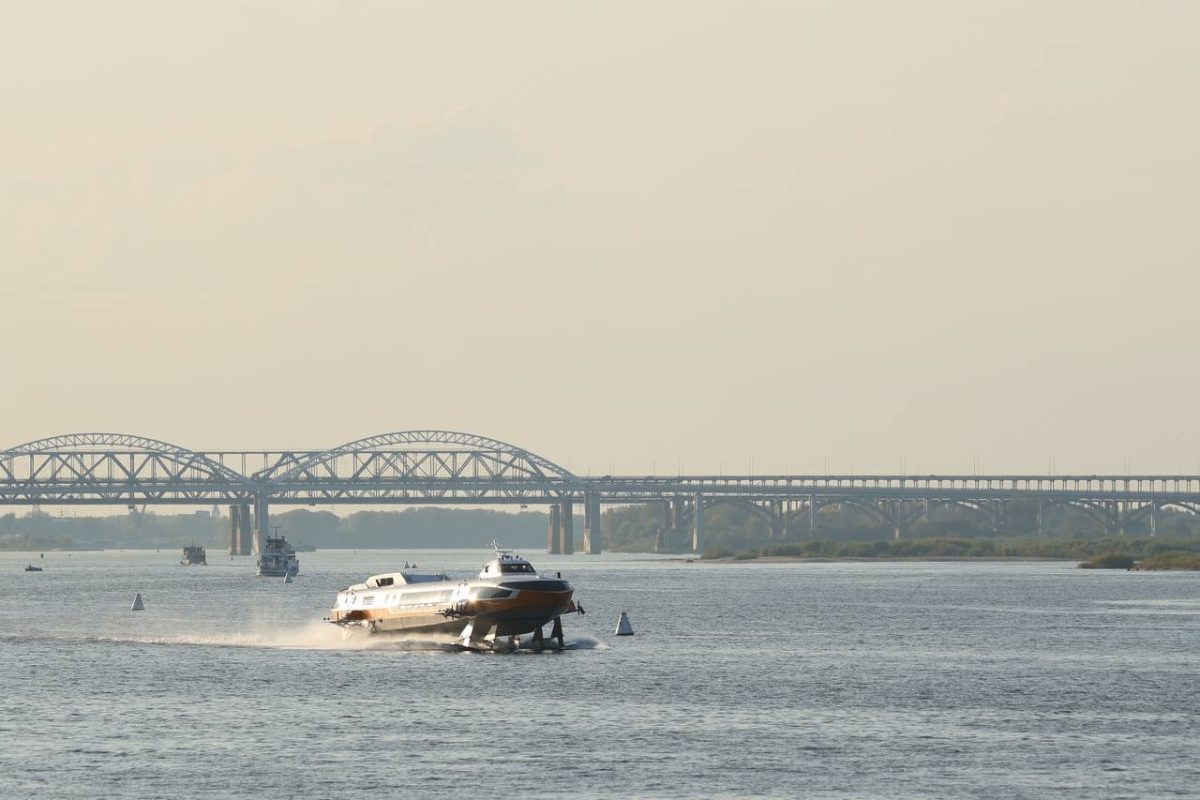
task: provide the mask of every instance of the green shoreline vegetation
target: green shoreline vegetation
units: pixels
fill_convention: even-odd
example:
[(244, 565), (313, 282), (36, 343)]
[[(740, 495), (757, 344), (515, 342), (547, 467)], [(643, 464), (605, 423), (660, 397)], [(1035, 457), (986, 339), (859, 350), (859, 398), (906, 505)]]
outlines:
[[(792, 519), (788, 529), (772, 531), (760, 508), (720, 503), (705, 507), (702, 558), (746, 561), (762, 558), (855, 559), (1048, 559), (1077, 561), (1085, 568), (1132, 569), (1200, 569), (1200, 518), (1164, 509), (1159, 518), (1156, 537), (1151, 538), (1144, 519), (1119, 536), (1106, 531), (1097, 520), (1073, 508), (1059, 508), (1047, 515), (1045, 535), (1036, 535), (1037, 506), (1011, 504), (1004, 530), (993, 530), (988, 521), (966, 512), (938, 509), (894, 538), (892, 528), (859, 509), (821, 509), (815, 532), (809, 533), (807, 515)], [(515, 513), (495, 510), (430, 507), (356, 512), (339, 517), (327, 510), (275, 509), (270, 522), (300, 548), (481, 548), (494, 537), (511, 547), (534, 550), (546, 546), (548, 516), (542, 508)], [(55, 513), (0, 514), (0, 550), (14, 551), (163, 548), (193, 544), (220, 549), (228, 543), (228, 518), (220, 515), (225, 509), (179, 514), (158, 514), (154, 510), (89, 518), (57, 508)], [(691, 554), (691, 519), (682, 520), (680, 529), (664, 531), (661, 503), (606, 508), (602, 517), (605, 552)], [(575, 516), (576, 552), (582, 547), (583, 519)]]
[(1105, 551), (1093, 555), (1086, 561), (1079, 564), (1080, 569), (1133, 569), (1137, 561), (1130, 553), (1122, 551)]
[[(988, 520), (965, 510), (938, 509), (894, 539), (891, 527), (859, 509), (824, 509), (818, 514), (816, 531), (810, 534), (806, 515), (794, 520), (789, 530), (772, 533), (761, 511), (738, 504), (718, 504), (705, 508), (703, 560), (747, 561), (760, 558), (836, 559), (1039, 559), (1087, 562), (1104, 555), (1103, 564), (1088, 564), (1093, 568), (1190, 569), (1193, 555), (1200, 562), (1200, 518), (1166, 509), (1160, 515), (1155, 538), (1150, 535), (1145, 518), (1129, 526), (1125, 536), (1107, 532), (1097, 519), (1075, 508), (1059, 507), (1047, 516), (1044, 535), (1037, 535), (1037, 504), (1011, 504), (1004, 529), (994, 530)], [(606, 548), (630, 552), (660, 551), (690, 554), (690, 530), (661, 531), (663, 521), (660, 504), (647, 504), (607, 510), (604, 515)]]
[(820, 540), (772, 545), (735, 552), (720, 546), (708, 548), (700, 558), (707, 560), (749, 560), (760, 558), (838, 559), (1029, 559), (1080, 561), (1083, 568), (1112, 569), (1200, 569), (1200, 540), (1161, 539), (1157, 538), (1045, 539), (1030, 538), (964, 539), (944, 537), (931, 537), (911, 540), (880, 540), (869, 542), (843, 542)]
[(1155, 541), (1152, 548), (1142, 548), (1152, 553), (1138, 560), (1129, 549), (1098, 553), (1079, 565), (1082, 569), (1121, 569), (1141, 571), (1200, 571), (1200, 552), (1186, 549), (1189, 543)]
[[(361, 511), (341, 516), (322, 510), (284, 508), (272, 509), (270, 523), (301, 551), (322, 548), (486, 548), (492, 537), (515, 548), (546, 547), (547, 514), (529, 511), (514, 513), (492, 510), (415, 507), (399, 511)], [(175, 548), (191, 543), (218, 550), (228, 545), (229, 525), (226, 508), (190, 513), (157, 513), (152, 510), (105, 516), (77, 516), (66, 509), (52, 514), (36, 511), (18, 516), (12, 512), (0, 515), (0, 551), (28, 551)]]
[(1137, 563), (1132, 569), (1143, 571), (1178, 570), (1200, 571), (1200, 554), (1185, 552), (1170, 552), (1152, 556)]

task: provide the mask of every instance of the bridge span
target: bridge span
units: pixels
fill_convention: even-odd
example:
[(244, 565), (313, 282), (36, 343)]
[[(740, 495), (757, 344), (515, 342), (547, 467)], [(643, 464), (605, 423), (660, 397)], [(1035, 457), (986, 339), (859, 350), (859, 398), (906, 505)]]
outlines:
[(343, 505), (411, 504), (544, 505), (549, 507), (548, 552), (573, 553), (575, 506), (583, 511), (583, 551), (598, 554), (602, 548), (601, 509), (604, 504), (658, 503), (661, 508), (659, 549), (703, 548), (705, 509), (720, 504), (740, 505), (763, 519), (774, 539), (796, 534), (817, 535), (822, 508), (854, 508), (891, 527), (896, 538), (937, 507), (955, 507), (977, 516), (997, 531), (1005, 530), (1014, 503), (1036, 504), (1038, 532), (1042, 532), (1046, 515), (1055, 507), (1071, 507), (1093, 517), (1115, 534), (1134, 523), (1147, 523), (1152, 536), (1164, 508), (1200, 515), (1200, 475), (774, 475), (578, 476), (546, 458), (510, 444), (475, 434), (430, 429), (379, 434), (323, 450), (195, 450), (148, 437), (113, 433), (77, 433), (44, 438), (0, 451), (0, 506), (45, 505), (229, 505), (231, 552), (254, 553), (268, 532), (271, 505)]

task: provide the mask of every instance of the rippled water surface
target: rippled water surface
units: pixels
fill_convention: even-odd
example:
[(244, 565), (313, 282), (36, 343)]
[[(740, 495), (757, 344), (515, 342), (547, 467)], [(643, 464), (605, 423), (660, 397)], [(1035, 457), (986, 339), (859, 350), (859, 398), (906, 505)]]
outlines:
[[(706, 564), (648, 558), (529, 555), (543, 571), (563, 571), (589, 613), (566, 621), (575, 650), (556, 654), (479, 655), (410, 643), (357, 644), (322, 622), (337, 589), (410, 560), (465, 576), (478, 568), (484, 552), (334, 551), (301, 554), (303, 573), (296, 584), (254, 577), (253, 560), (212, 553), (209, 567), (184, 568), (167, 552), (46, 553), (43, 573), (23, 573), (29, 554), (0, 554), (0, 797), (132, 798), (449, 796), (698, 797), (1198, 797), (1200, 575), (1084, 571), (1059, 563), (886, 563)], [(628, 610), (637, 634), (631, 638), (611, 636), (619, 611)], [(128, 610), (136, 590), (146, 596), (146, 612)]]

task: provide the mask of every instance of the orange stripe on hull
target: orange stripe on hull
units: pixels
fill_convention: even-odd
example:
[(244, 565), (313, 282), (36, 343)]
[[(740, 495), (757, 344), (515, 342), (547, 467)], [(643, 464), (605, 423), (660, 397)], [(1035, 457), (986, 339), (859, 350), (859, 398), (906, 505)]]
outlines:
[(443, 616), (441, 609), (389, 607), (343, 611), (337, 609), (331, 610), (330, 619), (335, 622), (374, 624), (374, 629), (379, 633), (432, 632), (459, 634), (472, 619), (478, 629), (496, 627), (496, 634), (502, 636), (518, 635), (531, 632), (564, 614), (576, 610), (571, 591), (552, 591), (520, 590), (513, 598), (478, 600), (468, 602), (460, 614), (450, 617)]

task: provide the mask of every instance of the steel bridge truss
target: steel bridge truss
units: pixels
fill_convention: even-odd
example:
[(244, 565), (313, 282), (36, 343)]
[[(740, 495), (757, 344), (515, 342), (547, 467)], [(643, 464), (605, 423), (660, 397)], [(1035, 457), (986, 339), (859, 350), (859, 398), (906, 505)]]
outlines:
[(241, 474), (203, 454), (153, 439), (120, 434), (85, 433), (59, 436), (27, 443), (0, 453), (0, 504), (134, 504), (244, 502), (253, 495)]
[(517, 502), (560, 500), (582, 489), (576, 476), (548, 460), (527, 451), (492, 439), (465, 433), (425, 430), (393, 433), (358, 440), (327, 451), (313, 454), (284, 468), (277, 467), (254, 474), (254, 480), (272, 485), (272, 497), (283, 501), (333, 503), (392, 502)]
[(1153, 533), (1159, 511), (1169, 508), (1200, 515), (1200, 475), (999, 475), (899, 475), (731, 475), (581, 477), (534, 453), (494, 439), (464, 432), (419, 430), (383, 434), (353, 441), (328, 450), (198, 451), (152, 438), (114, 433), (84, 433), (50, 437), (0, 451), (0, 505), (206, 505), (254, 506), (258, 532), (264, 531), (268, 504), (549, 504), (559, 510), (559, 546), (568, 547), (572, 503), (583, 502), (587, 537), (595, 539), (590, 551), (598, 552), (600, 504), (662, 503), (664, 531), (689, 531), (696, 550), (702, 539), (704, 509), (723, 503), (741, 506), (763, 519), (774, 537), (817, 528), (824, 508), (855, 509), (900, 534), (941, 508), (953, 508), (972, 515), (994, 530), (1003, 530), (1015, 501), (1036, 502), (1039, 529), (1047, 516), (1063, 508), (1077, 509), (1114, 532), (1148, 522)]
[[(583, 492), (581, 481), (562, 467), (529, 451), (492, 439), (468, 433), (425, 430), (383, 434), (322, 451), (197, 451), (146, 437), (107, 433), (85, 433), (47, 438), (0, 451), (0, 505), (175, 504), (242, 503), (265, 499), (272, 503), (323, 504), (417, 503), (426, 502), (502, 503), (553, 502)], [(264, 464), (252, 472), (250, 464)]]

